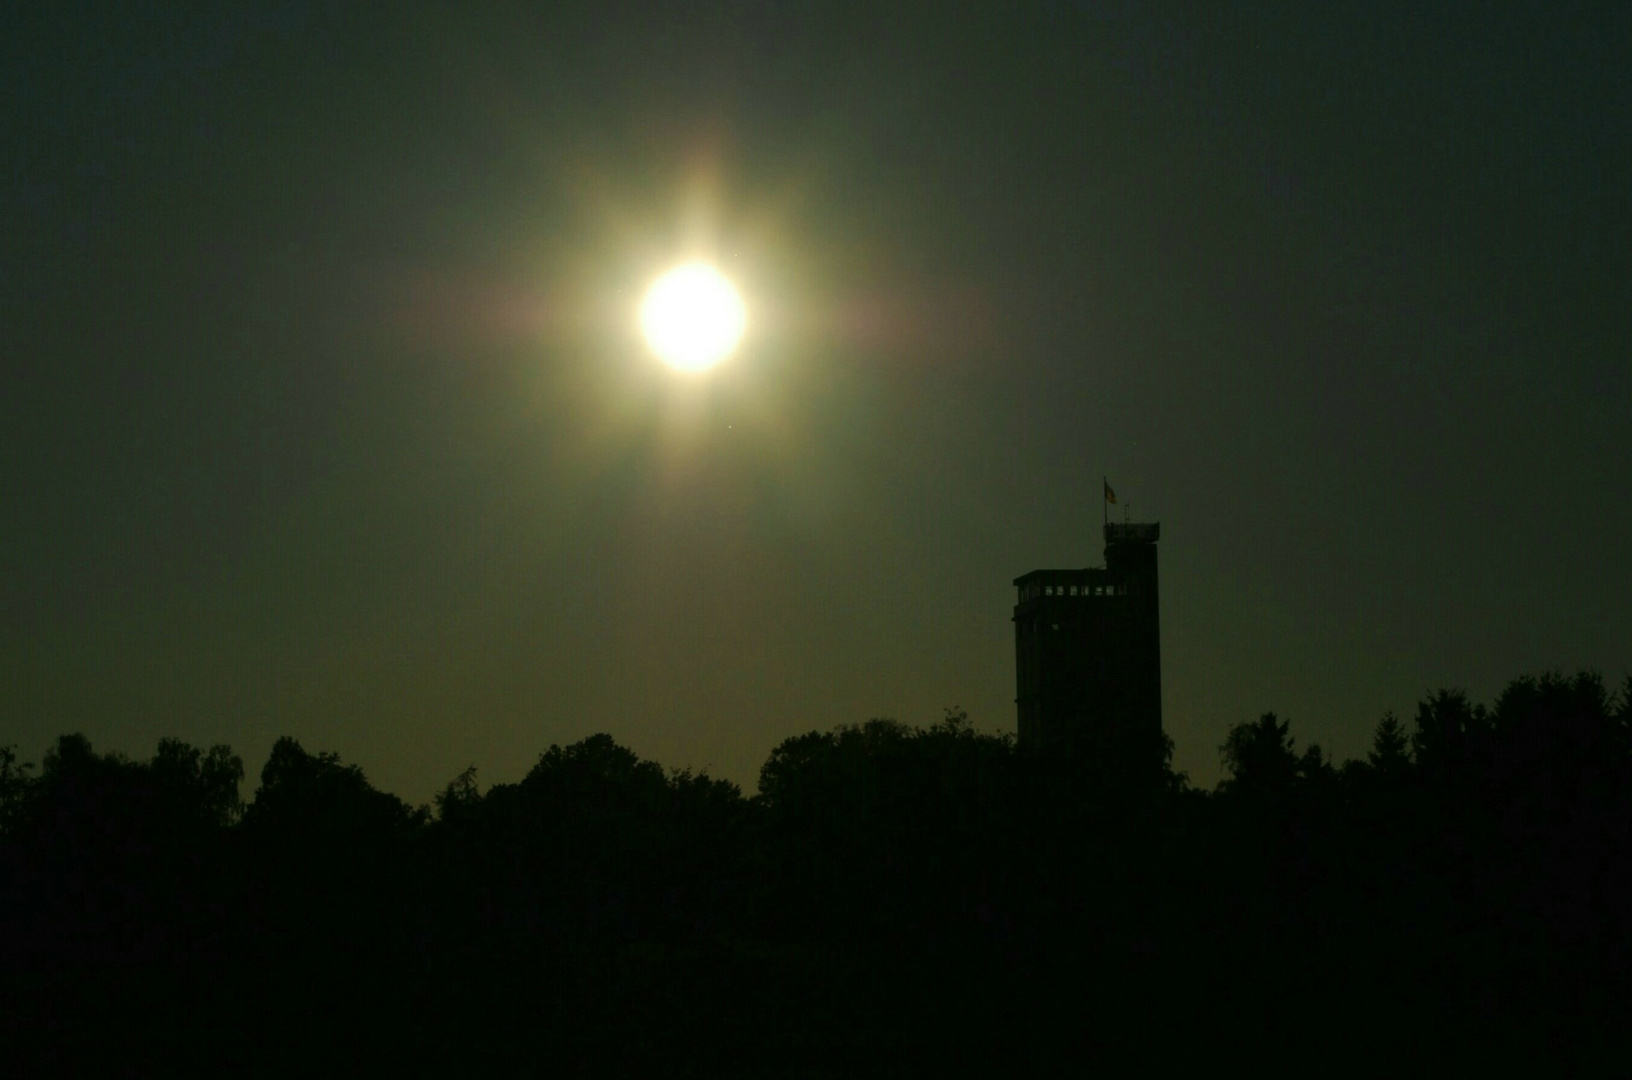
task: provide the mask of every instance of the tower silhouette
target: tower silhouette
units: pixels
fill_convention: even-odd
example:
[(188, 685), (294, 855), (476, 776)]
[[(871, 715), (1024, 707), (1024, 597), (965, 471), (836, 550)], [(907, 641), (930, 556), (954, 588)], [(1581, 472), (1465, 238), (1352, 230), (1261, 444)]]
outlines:
[(1162, 729), (1157, 554), (1159, 523), (1105, 524), (1105, 568), (1034, 570), (1014, 580), (1018, 593), (1014, 610), (1019, 744), (1022, 748), (1081, 757), (1112, 770), (1139, 770), (1165, 763), (1165, 737)]

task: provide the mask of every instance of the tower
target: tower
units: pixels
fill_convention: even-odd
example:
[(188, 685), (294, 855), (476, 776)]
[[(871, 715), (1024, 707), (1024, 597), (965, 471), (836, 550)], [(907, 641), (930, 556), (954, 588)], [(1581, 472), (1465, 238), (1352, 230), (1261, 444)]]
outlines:
[(1140, 770), (1165, 761), (1165, 741), (1162, 729), (1157, 553), (1160, 524), (1105, 524), (1105, 568), (1034, 570), (1014, 580), (1018, 593), (1013, 617), (1016, 639), (1018, 732), (1021, 748), (1086, 758), (1110, 769)]

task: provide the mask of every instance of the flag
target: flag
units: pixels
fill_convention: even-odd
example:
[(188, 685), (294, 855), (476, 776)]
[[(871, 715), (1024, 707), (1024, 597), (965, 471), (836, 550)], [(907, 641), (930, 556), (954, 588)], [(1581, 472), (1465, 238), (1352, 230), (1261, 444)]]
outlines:
[(1110, 504), (1117, 504), (1117, 499), (1115, 493), (1108, 483), (1104, 481), (1104, 497), (1106, 502)]

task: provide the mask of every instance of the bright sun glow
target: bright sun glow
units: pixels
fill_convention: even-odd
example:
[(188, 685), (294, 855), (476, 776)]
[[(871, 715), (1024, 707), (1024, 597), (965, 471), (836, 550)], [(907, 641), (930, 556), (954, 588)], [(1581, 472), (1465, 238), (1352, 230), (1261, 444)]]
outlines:
[(738, 343), (746, 326), (746, 311), (742, 299), (730, 282), (715, 268), (705, 263), (693, 263), (676, 268), (659, 278), (648, 291), (640, 309), (640, 325), (647, 342), (664, 361), (675, 368), (691, 371), (707, 370), (728, 355)]

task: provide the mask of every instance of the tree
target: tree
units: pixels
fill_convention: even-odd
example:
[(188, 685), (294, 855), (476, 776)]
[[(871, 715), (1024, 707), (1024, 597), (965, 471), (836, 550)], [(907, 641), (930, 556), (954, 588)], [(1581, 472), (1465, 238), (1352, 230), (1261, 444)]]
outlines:
[(1479, 759), (1486, 751), (1490, 726), (1489, 715), (1484, 706), (1471, 703), (1465, 691), (1441, 688), (1418, 704), (1411, 743), (1416, 762), (1431, 781), (1438, 783), (1467, 781), (1472, 779)]
[(239, 790), (244, 774), (243, 761), (227, 746), (218, 744), (205, 753), (177, 739), (167, 738), (160, 740), (154, 756), (148, 766), (158, 786), (179, 815), (187, 817), (202, 825), (224, 827), (235, 823), (242, 816), (244, 805)]
[[(56, 780), (95, 768), (98, 760), (87, 737), (81, 733), (72, 733), (59, 736), (54, 746), (45, 753), (42, 762), (42, 779)], [(110, 755), (108, 761), (116, 760)]]
[(1499, 785), (1533, 787), (1536, 795), (1552, 803), (1569, 802), (1581, 797), (1607, 798), (1616, 790), (1632, 764), (1627, 725), (1598, 673), (1584, 670), (1571, 677), (1556, 672), (1512, 680), (1498, 698), (1489, 716), (1489, 780)]
[(643, 761), (633, 751), (618, 745), (610, 735), (601, 732), (566, 747), (552, 744), (521, 782), (523, 788), (564, 788), (569, 790), (594, 791), (620, 790), (654, 792), (664, 787), (664, 771), (656, 762)]
[(62, 735), (44, 757), (42, 774), (36, 782), (38, 801), (57, 821), (98, 820), (103, 830), (113, 829), (125, 834), (144, 830), (153, 836), (178, 838), (232, 825), (243, 811), (238, 789), (243, 776), (243, 763), (226, 745), (217, 745), (205, 753), (176, 738), (161, 739), (151, 760), (136, 763), (119, 754), (98, 755), (83, 734)]
[(360, 767), (342, 763), (337, 753), (307, 753), (296, 740), (285, 735), (276, 742), (261, 775), (261, 783), (253, 802), (244, 813), (244, 825), (255, 831), (265, 830), (310, 836), (381, 836), (422, 822), (425, 812), (415, 812), (395, 796), (372, 788)]
[(1411, 769), (1410, 739), (1403, 725), (1391, 709), (1386, 712), (1374, 731), (1372, 746), (1367, 757), (1368, 764), (1379, 779), (1391, 781), (1404, 777)]
[(14, 745), (0, 746), (0, 838), (7, 836), (23, 815), (35, 781), (27, 774), (34, 768), (31, 763), (18, 764)]
[(96, 755), (87, 736), (75, 733), (59, 736), (55, 744), (45, 753), (31, 808), (35, 826), (51, 833), (53, 845), (82, 854), (118, 848), (129, 849), (126, 839), (140, 834), (148, 840), (171, 831), (155, 823), (152, 786), (142, 768), (119, 754)]
[(1263, 794), (1288, 790), (1298, 776), (1301, 764), (1293, 748), (1293, 740), (1289, 732), (1289, 721), (1280, 720), (1274, 712), (1266, 712), (1255, 722), (1240, 722), (1232, 727), (1220, 749), (1221, 757), (1231, 776), (1222, 787), (1233, 792)]
[(1335, 774), (1333, 767), (1319, 744), (1312, 742), (1298, 758), (1297, 769), (1297, 777), (1304, 782), (1320, 783), (1333, 778)]
[(477, 775), (476, 766), (470, 765), (452, 780), (433, 799), (440, 822), (461, 821), (469, 816), (479, 803), (481, 798), (476, 779)]

